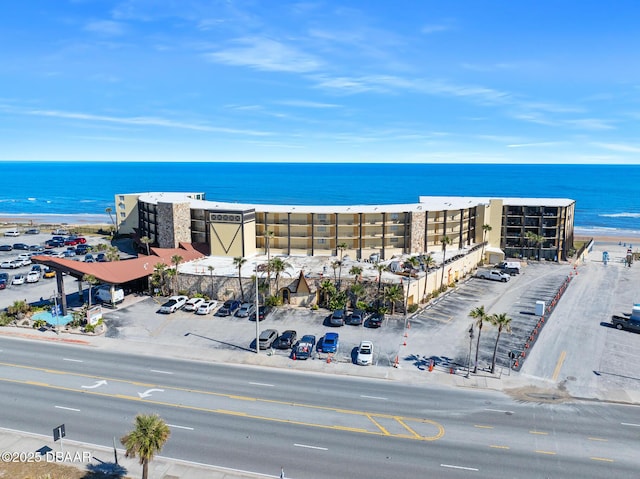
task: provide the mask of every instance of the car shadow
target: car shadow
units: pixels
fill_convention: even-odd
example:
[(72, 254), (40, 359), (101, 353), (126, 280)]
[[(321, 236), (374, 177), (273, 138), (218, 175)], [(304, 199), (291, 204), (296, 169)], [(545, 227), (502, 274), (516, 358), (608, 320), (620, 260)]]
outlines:
[(248, 348), (238, 345), (226, 342), (200, 335), (195, 333), (188, 332), (183, 336), (194, 336), (214, 342), (223, 345), (236, 349), (251, 352), (255, 352), (255, 339), (252, 344), (254, 348)]

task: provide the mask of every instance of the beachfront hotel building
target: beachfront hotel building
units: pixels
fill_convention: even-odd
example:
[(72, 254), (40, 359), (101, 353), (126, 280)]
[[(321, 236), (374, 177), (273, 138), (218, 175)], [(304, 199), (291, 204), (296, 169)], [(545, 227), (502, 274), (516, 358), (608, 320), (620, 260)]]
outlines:
[[(446, 236), (451, 240), (451, 249), (462, 249), (487, 241), (486, 258), (492, 264), (506, 257), (538, 258), (554, 261), (565, 260), (573, 244), (575, 201), (570, 199), (524, 198), (441, 197), (421, 196), (417, 203), (372, 205), (322, 206), (242, 204), (206, 200), (203, 192), (182, 193), (151, 192), (115, 195), (115, 201), (118, 233), (150, 238), (151, 244), (163, 248), (175, 248), (181, 243), (192, 243), (213, 256), (248, 257), (265, 252), (268, 242), (271, 255), (292, 255), (323, 256), (338, 255), (338, 250), (354, 259), (389, 259), (395, 255), (418, 254), (440, 251), (442, 238)], [(527, 237), (529, 231), (543, 240), (533, 245)]]

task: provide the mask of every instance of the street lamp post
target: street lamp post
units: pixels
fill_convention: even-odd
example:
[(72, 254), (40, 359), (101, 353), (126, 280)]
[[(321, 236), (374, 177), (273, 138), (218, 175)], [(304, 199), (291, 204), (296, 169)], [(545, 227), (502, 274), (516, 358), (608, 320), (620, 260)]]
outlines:
[(258, 290), (259, 286), (258, 281), (258, 268), (256, 264), (255, 275), (255, 312), (256, 334), (256, 354), (259, 354), (259, 324), (259, 303)]
[(473, 325), (472, 323), (468, 331), (469, 333), (469, 338), (470, 342), (468, 360), (468, 365), (466, 378), (470, 378), (470, 366), (471, 360), (472, 344), (474, 336), (474, 332)]

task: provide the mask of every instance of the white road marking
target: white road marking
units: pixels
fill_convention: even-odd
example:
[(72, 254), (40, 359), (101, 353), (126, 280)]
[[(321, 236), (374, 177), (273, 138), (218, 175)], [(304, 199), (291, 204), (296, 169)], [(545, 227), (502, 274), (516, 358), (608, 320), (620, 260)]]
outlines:
[(80, 412), (80, 409), (72, 408), (67, 407), (59, 406), (56, 405), (55, 408), (66, 410), (77, 412)]
[(258, 386), (273, 387), (275, 386), (273, 384), (263, 383), (253, 382), (249, 382), (249, 384)]
[(107, 385), (108, 384), (106, 380), (99, 380), (101, 381), (97, 381), (94, 385), (90, 386), (88, 386), (82, 385), (81, 388), (88, 389), (94, 389), (99, 387), (103, 385)]
[(149, 371), (162, 374), (166, 374), (170, 375), (175, 374), (172, 372), (160, 370), (156, 370), (152, 369)]
[(174, 428), (176, 428), (188, 430), (194, 430), (194, 428), (185, 426), (175, 425), (171, 424), (167, 424), (167, 426)]
[(82, 360), (66, 358), (63, 358), (64, 361), (74, 362), (83, 363), (84, 361)]
[(508, 413), (513, 414), (513, 411), (504, 410), (500, 410), (494, 409), (485, 408), (485, 411), (495, 412), (504, 413)]
[(323, 450), (325, 451), (329, 449), (327, 448), (321, 447), (308, 445), (300, 444), (295, 443), (294, 446), (299, 447), (313, 449), (319, 450)]
[(141, 399), (149, 397), (154, 392), (164, 392), (164, 390), (162, 389), (149, 389), (141, 393), (139, 391), (138, 394)]
[(640, 427), (640, 424), (628, 423), (623, 423), (625, 422), (621, 423), (621, 425), (627, 426)]
[(477, 471), (480, 469), (467, 467), (453, 465), (443, 464), (439, 465), (442, 467), (456, 469), (472, 471)]
[(382, 397), (373, 396), (361, 395), (360, 397), (364, 398), (373, 399), (384, 400), (388, 400), (388, 398)]

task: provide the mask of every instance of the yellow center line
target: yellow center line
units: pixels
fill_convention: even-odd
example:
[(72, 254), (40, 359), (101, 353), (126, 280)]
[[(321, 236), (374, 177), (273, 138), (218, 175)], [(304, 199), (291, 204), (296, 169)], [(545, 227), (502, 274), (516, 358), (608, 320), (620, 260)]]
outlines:
[(497, 445), (490, 445), (491, 448), (506, 449), (510, 449), (510, 447), (509, 446)]
[(375, 424), (382, 432), (385, 435), (390, 435), (390, 433), (380, 424), (369, 414), (367, 416), (369, 420)]
[(402, 421), (402, 418), (398, 417), (397, 417), (394, 419), (408, 431), (416, 438), (420, 438), (421, 436), (406, 424)]
[(474, 425), (475, 428), (492, 429), (494, 428), (494, 426), (478, 425)]
[(528, 432), (531, 434), (544, 435), (548, 435), (548, 432), (538, 431), (533, 430)]
[(598, 457), (591, 457), (589, 458), (596, 461), (611, 462), (615, 462), (611, 459)]
[(536, 453), (544, 454), (549, 455), (555, 455), (558, 453), (550, 451), (535, 450)]
[(589, 440), (596, 441), (608, 442), (608, 439), (595, 437), (588, 437)]
[(554, 382), (557, 381), (561, 368), (566, 357), (566, 351), (563, 350), (560, 354), (559, 358), (553, 373), (552, 379)]

